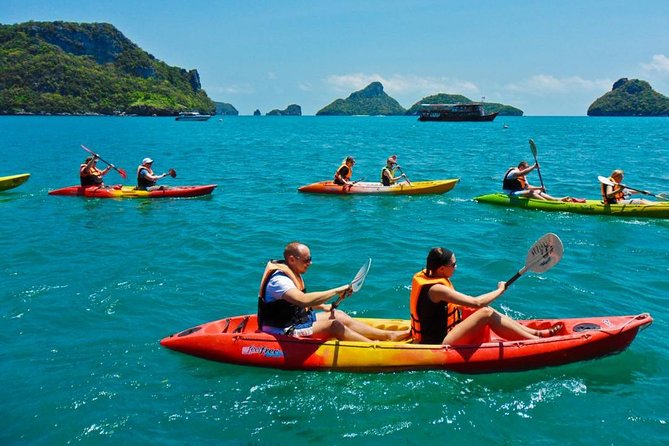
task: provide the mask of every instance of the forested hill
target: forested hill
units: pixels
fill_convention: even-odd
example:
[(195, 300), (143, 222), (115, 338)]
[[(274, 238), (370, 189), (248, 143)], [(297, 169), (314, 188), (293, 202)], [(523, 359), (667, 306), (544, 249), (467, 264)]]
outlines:
[(0, 114), (34, 113), (39, 114), (86, 114), (91, 113), (108, 114), (173, 115), (185, 110), (197, 110), (203, 113), (214, 113), (215, 104), (201, 88), (198, 72), (170, 66), (138, 47), (112, 25), (104, 23), (28, 22), (14, 25), (0, 25)]
[(613, 84), (612, 90), (599, 98), (592, 103), (587, 112), (588, 116), (669, 116), (669, 98), (655, 91), (648, 82), (637, 79), (633, 79), (621, 78)]

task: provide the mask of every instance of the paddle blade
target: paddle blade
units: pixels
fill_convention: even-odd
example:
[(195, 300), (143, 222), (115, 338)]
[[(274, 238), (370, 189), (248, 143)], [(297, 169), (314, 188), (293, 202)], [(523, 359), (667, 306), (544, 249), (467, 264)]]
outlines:
[(608, 178), (603, 176), (598, 176), (598, 181), (603, 184), (610, 186), (615, 186), (616, 184)]
[(360, 290), (366, 278), (368, 273), (371, 266), (372, 260), (370, 257), (367, 262), (361, 267), (351, 282), (352, 292), (356, 292)]
[(116, 168), (116, 169), (121, 177), (124, 179), (128, 178), (127, 177), (127, 174), (125, 170), (121, 168)]
[(529, 143), (531, 151), (536, 161), (537, 155), (537, 148), (535, 142), (532, 140), (534, 139), (529, 139)]
[(659, 193), (654, 196), (660, 200), (665, 201), (669, 201), (669, 194), (667, 193)]
[(525, 267), (529, 270), (539, 273), (544, 272), (556, 265), (561, 260), (563, 253), (563, 245), (558, 236), (552, 233), (548, 233), (543, 236), (532, 246), (527, 255), (525, 263)]
[(172, 178), (176, 178), (177, 174), (175, 170), (176, 169), (170, 168), (168, 172), (168, 173)]

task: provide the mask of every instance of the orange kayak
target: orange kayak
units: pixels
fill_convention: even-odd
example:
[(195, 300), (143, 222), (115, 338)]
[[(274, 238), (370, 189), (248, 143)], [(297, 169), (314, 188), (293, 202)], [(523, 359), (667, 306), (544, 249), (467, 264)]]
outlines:
[(375, 195), (411, 195), (434, 194), (441, 194), (449, 191), (455, 187), (459, 179), (447, 179), (443, 180), (421, 181), (403, 182), (388, 186), (384, 186), (379, 182), (357, 182), (351, 185), (342, 186), (330, 181), (323, 181), (299, 187), (298, 191), (307, 193), (338, 194), (343, 195), (352, 194)]
[[(648, 313), (638, 315), (594, 317), (567, 319), (542, 319), (518, 321), (528, 326), (539, 329), (548, 328), (559, 322), (565, 325), (555, 336), (531, 340), (504, 340), (488, 329), (477, 343), (445, 346), (413, 344), (409, 342), (379, 342), (371, 343), (273, 335), (258, 331), (256, 315), (230, 317), (196, 326), (162, 339), (161, 345), (173, 350), (215, 361), (244, 365), (299, 370), (316, 370), (325, 369), (368, 372), (375, 371), (437, 369), (451, 370), (463, 373), (480, 373), (527, 370), (591, 359), (620, 352), (627, 348), (641, 329), (650, 325), (654, 321)], [(409, 320), (359, 318), (362, 322), (384, 329), (408, 329)]]

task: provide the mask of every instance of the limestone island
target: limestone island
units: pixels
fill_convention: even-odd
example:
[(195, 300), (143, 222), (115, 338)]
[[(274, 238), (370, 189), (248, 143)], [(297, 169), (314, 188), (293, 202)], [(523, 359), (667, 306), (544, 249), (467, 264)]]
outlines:
[(215, 105), (202, 88), (197, 70), (170, 66), (138, 47), (110, 23), (32, 22), (0, 26), (0, 110), (0, 114), (154, 115), (169, 116), (185, 111), (197, 111), (203, 114), (215, 113)]
[(612, 90), (595, 100), (588, 109), (587, 116), (632, 116), (655, 117), (665, 117), (669, 116), (669, 98), (653, 90), (649, 83), (643, 80), (635, 79), (621, 78), (613, 84)]

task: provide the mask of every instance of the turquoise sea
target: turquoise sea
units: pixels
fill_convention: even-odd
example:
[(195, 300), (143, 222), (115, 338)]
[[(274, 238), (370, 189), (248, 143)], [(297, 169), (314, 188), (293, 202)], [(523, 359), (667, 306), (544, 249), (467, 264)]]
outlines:
[[(669, 221), (539, 212), (490, 206), (472, 201), (474, 196), (498, 190), (506, 167), (532, 158), (527, 139), (536, 140), (544, 181), (553, 194), (598, 198), (597, 176), (623, 167), (626, 184), (658, 192), (669, 192), (669, 123), (667, 119), (560, 117), (499, 118), (492, 123), (421, 123), (410, 117), (216, 117), (207, 122), (177, 122), (170, 118), (46, 117), (0, 117), (0, 176), (29, 172), (32, 178), (19, 188), (0, 193), (0, 347), (0, 381), (2, 385), (0, 445), (106, 444), (343, 445), (497, 444), (514, 445), (590, 444), (595, 445), (668, 444), (669, 330)], [(459, 255), (455, 286), (468, 294), (482, 294), (520, 269), (531, 244), (546, 232), (556, 232), (564, 243), (564, 259), (542, 275), (527, 273), (493, 306), (515, 318), (570, 317), (651, 313), (655, 321), (620, 355), (528, 372), (472, 375), (438, 371), (380, 373), (291, 372), (220, 364), (169, 351), (158, 345), (162, 337), (206, 321), (255, 311), (258, 283), (267, 259), (279, 257), (286, 242), (298, 239), (310, 245), (314, 262), (305, 278), (311, 291), (349, 282), (368, 256), (374, 261), (363, 289), (341, 305), (343, 310), (357, 316), (407, 318), (410, 280), (432, 246), (447, 246)], [(82, 143), (131, 174), (144, 156), (154, 157), (156, 170), (177, 169), (177, 179), (165, 178), (164, 184), (219, 184), (212, 196), (192, 199), (106, 200), (48, 196), (48, 190), (78, 183), (78, 166), (86, 156)], [(456, 188), (445, 195), (406, 197), (316, 196), (296, 192), (299, 185), (330, 178), (345, 155), (357, 157), (353, 178), (375, 180), (389, 154), (395, 154), (411, 180), (461, 178)], [(122, 182), (113, 171), (106, 177), (108, 185)]]

